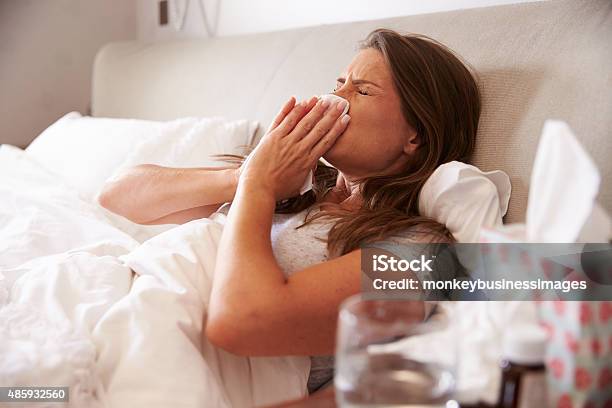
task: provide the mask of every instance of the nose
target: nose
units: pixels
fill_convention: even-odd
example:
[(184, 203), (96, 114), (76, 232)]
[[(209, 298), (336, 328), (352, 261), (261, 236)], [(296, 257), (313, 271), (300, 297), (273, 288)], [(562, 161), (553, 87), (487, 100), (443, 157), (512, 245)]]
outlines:
[(345, 87), (344, 86), (339, 89), (331, 93), (337, 96), (341, 97), (345, 99), (347, 99), (346, 96), (346, 92), (344, 92), (341, 90)]
[(346, 83), (341, 85), (336, 91), (332, 92), (332, 94), (343, 98), (350, 102), (350, 93), (347, 88)]
[(351, 91), (352, 86), (351, 85), (351, 74), (349, 74), (346, 79), (345, 82), (334, 91), (333, 94), (343, 98), (350, 102), (352, 102)]

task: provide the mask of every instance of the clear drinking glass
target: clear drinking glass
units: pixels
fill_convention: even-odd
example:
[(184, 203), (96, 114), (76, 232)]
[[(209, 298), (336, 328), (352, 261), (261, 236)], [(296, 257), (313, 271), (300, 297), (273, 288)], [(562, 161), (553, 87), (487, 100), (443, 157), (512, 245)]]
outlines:
[(359, 294), (346, 299), (340, 307), (336, 353), (336, 372), (334, 380), (337, 402), (342, 407), (384, 407), (457, 406), (452, 397), (454, 387), (457, 356), (456, 345), (446, 319), (435, 313), (424, 322), (422, 304), (417, 301), (369, 299)]

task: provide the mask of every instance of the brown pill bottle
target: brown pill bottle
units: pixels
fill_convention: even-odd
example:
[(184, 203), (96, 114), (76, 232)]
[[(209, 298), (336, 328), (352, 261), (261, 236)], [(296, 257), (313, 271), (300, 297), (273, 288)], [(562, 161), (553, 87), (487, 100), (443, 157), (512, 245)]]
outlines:
[(504, 408), (540, 408), (548, 406), (546, 387), (546, 371), (545, 360), (547, 340), (546, 332), (536, 324), (532, 325), (518, 325), (507, 328), (503, 340), (503, 346), (501, 366), (502, 375), (498, 406)]

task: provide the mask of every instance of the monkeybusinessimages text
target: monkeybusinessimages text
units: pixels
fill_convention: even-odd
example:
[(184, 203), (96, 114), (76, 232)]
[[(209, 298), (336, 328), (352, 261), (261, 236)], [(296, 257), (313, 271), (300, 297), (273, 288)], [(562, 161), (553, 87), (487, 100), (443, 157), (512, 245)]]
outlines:
[[(372, 280), (372, 289), (379, 290), (460, 290), (470, 292), (492, 290), (549, 290), (560, 291), (565, 293), (575, 290), (584, 290), (588, 288), (584, 280), (560, 281), (536, 278), (528, 280), (496, 279), (450, 279), (446, 280), (422, 279), (410, 277), (389, 279), (387, 274), (385, 278), (377, 277)], [(418, 276), (423, 276), (433, 272), (433, 265), (434, 259), (422, 255), (418, 258), (412, 260), (400, 259), (387, 255), (372, 255), (372, 272), (411, 272)]]

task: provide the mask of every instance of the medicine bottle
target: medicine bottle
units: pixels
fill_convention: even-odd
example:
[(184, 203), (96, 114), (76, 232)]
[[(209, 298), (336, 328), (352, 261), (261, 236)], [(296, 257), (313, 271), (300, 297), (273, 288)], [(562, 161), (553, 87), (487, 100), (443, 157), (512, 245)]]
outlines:
[(519, 325), (508, 327), (504, 336), (501, 367), (502, 373), (499, 401), (498, 406), (504, 408), (540, 408), (548, 406), (546, 391), (546, 368), (544, 363), (546, 350), (547, 338), (546, 332), (537, 325)]

